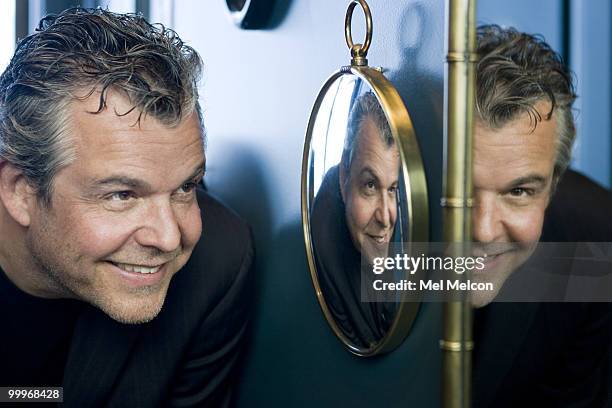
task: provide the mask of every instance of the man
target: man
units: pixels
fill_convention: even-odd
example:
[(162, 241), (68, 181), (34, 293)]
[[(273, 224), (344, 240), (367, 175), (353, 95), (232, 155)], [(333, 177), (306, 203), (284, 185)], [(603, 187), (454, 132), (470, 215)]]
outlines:
[(146, 22), (143, 17), (76, 8), (43, 19), (36, 33), (20, 41), (8, 69), (0, 76), (0, 314), (3, 324), (1, 386), (63, 386), (65, 406), (227, 406), (231, 379), (245, 327), (248, 307), (248, 285), (253, 253), (248, 226), (204, 192), (196, 190), (205, 169), (204, 134), (196, 84), (202, 67), (199, 56), (173, 32)]
[(399, 154), (385, 115), (375, 95), (370, 91), (358, 98), (350, 113), (347, 135), (339, 169), (339, 183), (341, 195), (345, 206), (345, 218), (354, 246), (370, 262), (376, 257), (383, 257), (387, 256), (397, 217), (397, 192), (400, 161)]
[[(480, 59), (477, 66), (476, 124), (474, 146), (474, 192), (473, 233), (477, 255), (486, 256), (484, 271), (474, 273), (474, 280), (493, 282), (497, 291), (474, 293), (472, 302), (477, 308), (475, 318), (474, 380), (474, 406), (510, 407), (523, 406), (607, 406), (611, 384), (606, 376), (609, 369), (606, 360), (612, 341), (612, 321), (609, 304), (507, 303), (490, 303), (507, 282), (528, 260), (540, 239), (577, 241), (586, 237), (573, 235), (542, 237), (545, 213), (556, 189), (566, 189), (561, 181), (568, 165), (575, 132), (571, 109), (575, 96), (570, 75), (558, 54), (539, 38), (496, 26), (483, 26), (478, 29), (478, 51)], [(570, 223), (605, 223), (609, 235), (612, 230), (609, 219), (593, 220), (586, 214), (570, 220), (561, 203), (553, 206), (557, 211), (547, 214), (547, 225), (561, 226)], [(609, 194), (606, 200), (595, 203), (595, 207), (612, 208)], [(585, 190), (602, 195), (599, 188), (588, 182)]]
[(340, 163), (327, 172), (313, 202), (311, 221), (314, 253), (317, 264), (317, 274), (323, 295), (336, 323), (350, 342), (356, 346), (365, 349), (372, 347), (384, 337), (392, 323), (396, 312), (394, 304), (378, 302), (362, 302), (362, 285), (366, 285), (362, 280), (362, 262), (371, 262), (374, 257), (387, 256), (390, 242), (394, 236), (397, 214), (397, 195), (399, 168), (399, 154), (384, 113), (375, 95), (370, 91), (357, 97), (353, 103), (348, 120), (348, 128)]
[(493, 282), (496, 292), (478, 293), (474, 300), (475, 306), (481, 306), (491, 301), (510, 274), (530, 257), (541, 235), (545, 210), (555, 187), (569, 163), (571, 148), (575, 135), (571, 106), (575, 98), (570, 77), (558, 55), (544, 43), (536, 38), (510, 30), (504, 31), (496, 27), (480, 27), (478, 50), (481, 58), (477, 66), (476, 122), (474, 144), (474, 196), (476, 204), (473, 216), (473, 234), (480, 257), (486, 255), (486, 267), (474, 278)]

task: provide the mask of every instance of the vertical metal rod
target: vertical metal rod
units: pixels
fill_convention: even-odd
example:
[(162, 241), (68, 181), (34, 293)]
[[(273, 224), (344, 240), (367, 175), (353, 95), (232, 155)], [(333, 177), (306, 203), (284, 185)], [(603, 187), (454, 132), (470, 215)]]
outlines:
[[(472, 145), (474, 117), (476, 43), (475, 0), (449, 0), (449, 19), (448, 30), (446, 143), (444, 192), (443, 207), (444, 227), (443, 236), (445, 243), (469, 243), (471, 238), (472, 172)], [(471, 368), (473, 342), (472, 335), (472, 309), (465, 293), (460, 301), (453, 300), (444, 304), (443, 315), (443, 338), (440, 342), (442, 350), (442, 396), (443, 408), (469, 408), (471, 400)]]

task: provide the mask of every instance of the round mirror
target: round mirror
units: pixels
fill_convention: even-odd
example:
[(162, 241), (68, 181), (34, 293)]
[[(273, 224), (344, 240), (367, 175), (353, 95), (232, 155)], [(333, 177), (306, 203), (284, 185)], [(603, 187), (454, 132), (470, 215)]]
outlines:
[[(400, 344), (408, 333), (418, 310), (418, 303), (401, 291), (395, 292), (374, 290), (380, 277), (372, 272), (376, 261), (412, 251), (411, 243), (428, 241), (428, 212), (426, 183), (422, 161), (411, 121), (398, 93), (379, 70), (364, 66), (350, 66), (336, 73), (325, 83), (315, 103), (308, 126), (302, 168), (302, 214), (308, 260), (312, 279), (323, 313), (338, 338), (355, 354), (368, 356), (392, 350)], [(392, 281), (411, 278), (391, 271)]]

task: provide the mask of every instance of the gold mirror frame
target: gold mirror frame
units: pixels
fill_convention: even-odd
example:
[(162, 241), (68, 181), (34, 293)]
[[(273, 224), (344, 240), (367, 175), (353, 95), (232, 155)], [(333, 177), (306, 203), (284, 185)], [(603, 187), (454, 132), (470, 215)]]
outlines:
[(402, 293), (397, 314), (389, 331), (375, 346), (368, 348), (360, 348), (351, 343), (338, 326), (329, 309), (323, 295), (319, 282), (311, 237), (309, 204), (313, 202), (314, 194), (308, 182), (311, 142), (316, 118), (325, 95), (333, 83), (343, 75), (353, 75), (364, 81), (373, 91), (384, 112), (393, 136), (399, 149), (402, 173), (404, 180), (403, 191), (408, 210), (408, 232), (407, 253), (411, 253), (411, 242), (428, 242), (429, 218), (427, 187), (424, 168), (412, 122), (398, 92), (382, 73), (382, 69), (353, 65), (342, 68), (333, 74), (322, 87), (314, 104), (308, 123), (302, 161), (301, 190), (301, 206), (303, 231), (310, 274), (319, 304), (328, 323), (337, 337), (353, 354), (366, 357), (388, 352), (399, 346), (408, 334), (417, 314), (420, 303), (404, 301), (406, 295)]

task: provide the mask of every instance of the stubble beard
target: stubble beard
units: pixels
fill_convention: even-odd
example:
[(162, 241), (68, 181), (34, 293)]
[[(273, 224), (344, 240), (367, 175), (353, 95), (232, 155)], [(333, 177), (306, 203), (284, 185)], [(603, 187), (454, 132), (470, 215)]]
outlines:
[[(107, 287), (96, 288), (96, 283), (86, 279), (77, 280), (78, 273), (71, 274), (64, 265), (79, 265), (83, 257), (79, 256), (70, 257), (76, 252), (68, 242), (64, 248), (50, 247), (44, 244), (48, 239), (53, 239), (47, 225), (43, 225), (39, 234), (28, 233), (26, 237), (26, 246), (31, 256), (36, 272), (49, 290), (54, 293), (56, 298), (67, 298), (80, 300), (100, 310), (114, 320), (124, 324), (140, 324), (150, 322), (161, 312), (169, 284), (169, 277), (158, 284), (136, 288), (131, 288), (119, 296), (124, 299), (118, 299), (105, 291), (111, 289)], [(103, 273), (103, 271), (97, 271), (93, 276)], [(92, 275), (83, 274), (85, 278)]]
[(494, 291), (486, 292), (472, 291), (470, 294), (470, 302), (474, 308), (478, 308), (483, 307), (494, 301), (505, 284), (512, 275), (526, 263), (527, 263), (533, 254), (537, 246), (537, 242), (525, 244), (519, 244), (512, 252), (513, 257), (506, 261), (508, 265), (498, 265), (499, 270), (489, 272), (488, 274), (471, 276), (474, 281), (481, 283), (491, 282), (494, 286)]

